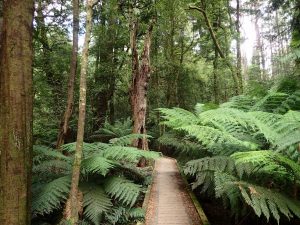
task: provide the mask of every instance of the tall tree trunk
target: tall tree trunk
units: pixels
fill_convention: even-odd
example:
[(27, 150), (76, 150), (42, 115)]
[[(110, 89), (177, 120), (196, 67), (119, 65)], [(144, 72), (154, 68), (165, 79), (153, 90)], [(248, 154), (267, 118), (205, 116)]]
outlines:
[(15, 1), (11, 0), (7, 0), (3, 2), (3, 22), (1, 42), (0, 61), (0, 225), (30, 225), (31, 208), (30, 204), (31, 190), (32, 145), (32, 106), (33, 102), (32, 79), (32, 59), (33, 55), (32, 46), (32, 42), (34, 1), (30, 0)]
[(60, 129), (57, 140), (56, 147), (57, 148), (59, 148), (63, 143), (64, 145), (65, 137), (67, 136), (69, 121), (72, 115), (73, 110), (74, 98), (74, 90), (75, 82), (77, 67), (78, 44), (79, 22), (79, 0), (74, 0), (72, 1), (73, 5), (73, 40), (72, 53), (70, 65), (70, 71), (68, 83), (68, 84), (67, 106), (65, 112), (60, 125)]
[(237, 35), (236, 40), (236, 53), (237, 61), (236, 68), (237, 66), (236, 73), (239, 80), (239, 85), (241, 89), (241, 92), (243, 92), (243, 82), (242, 69), (242, 65), (241, 48), (241, 40), (240, 23), (240, 0), (236, 0), (236, 31)]
[[(141, 66), (139, 63), (137, 48), (137, 37), (138, 23), (136, 19), (132, 17), (130, 24), (131, 28), (130, 33), (130, 39), (132, 54), (132, 81), (130, 93), (130, 99), (132, 111), (133, 127), (133, 133), (140, 134), (146, 134), (146, 119), (147, 97), (147, 88), (150, 76), (150, 57), (151, 37), (153, 26), (152, 22), (149, 26), (144, 42), (144, 46), (141, 58)], [(141, 149), (148, 150), (148, 145), (147, 138), (145, 137), (142, 139), (138, 139), (134, 140), (132, 145)]]
[(78, 202), (77, 198), (78, 194), (78, 188), (80, 175), (80, 171), (82, 156), (83, 147), (84, 129), (85, 124), (86, 104), (86, 82), (88, 65), (89, 45), (91, 37), (92, 23), (92, 19), (94, 0), (86, 0), (86, 13), (87, 11), (86, 20), (86, 30), (83, 48), (82, 55), (81, 63), (80, 82), (80, 88), (79, 111), (78, 124), (77, 139), (73, 166), (72, 173), (72, 177), (70, 194), (66, 205), (65, 212), (65, 219), (71, 223), (71, 225), (76, 225), (78, 222)]

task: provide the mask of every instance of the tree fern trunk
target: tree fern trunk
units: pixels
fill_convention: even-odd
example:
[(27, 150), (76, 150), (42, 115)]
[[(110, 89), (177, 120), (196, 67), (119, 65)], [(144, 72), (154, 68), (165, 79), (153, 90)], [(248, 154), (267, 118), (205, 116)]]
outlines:
[(78, 224), (78, 211), (79, 213), (78, 204), (78, 198), (77, 200), (78, 192), (78, 188), (80, 175), (80, 171), (82, 156), (83, 145), (84, 131), (85, 122), (86, 106), (86, 83), (88, 64), (89, 44), (91, 36), (93, 7), (93, 0), (86, 0), (86, 10), (87, 14), (86, 19), (86, 30), (84, 43), (81, 62), (80, 83), (80, 90), (79, 111), (78, 126), (76, 147), (73, 167), (72, 174), (71, 188), (69, 197), (68, 202), (65, 209), (65, 219), (73, 225)]
[(31, 168), (32, 164), (32, 102), (33, 98), (32, 83), (32, 58), (33, 54), (32, 47), (32, 25), (34, 6), (34, 1), (30, 0), (15, 1), (7, 0), (3, 2), (3, 25), (2, 29), (0, 58), (0, 225), (30, 225)]

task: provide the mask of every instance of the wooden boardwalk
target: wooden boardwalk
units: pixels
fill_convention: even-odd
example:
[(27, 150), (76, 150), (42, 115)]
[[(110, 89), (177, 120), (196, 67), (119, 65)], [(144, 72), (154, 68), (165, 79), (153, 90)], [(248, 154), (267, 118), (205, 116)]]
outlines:
[(151, 189), (147, 210), (146, 215), (146, 219), (145, 224), (148, 225), (201, 225), (202, 224), (197, 212), (191, 199), (187, 191), (186, 186), (178, 170), (176, 160), (169, 158), (159, 158), (155, 163), (153, 183)]

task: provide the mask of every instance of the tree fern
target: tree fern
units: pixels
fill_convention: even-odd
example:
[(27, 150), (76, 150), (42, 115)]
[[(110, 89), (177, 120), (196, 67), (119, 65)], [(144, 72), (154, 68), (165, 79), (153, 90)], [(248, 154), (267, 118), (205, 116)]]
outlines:
[(122, 203), (131, 207), (134, 205), (140, 193), (141, 189), (141, 185), (134, 184), (134, 183), (124, 178), (120, 177), (110, 177), (105, 181), (104, 188), (107, 193), (114, 198), (122, 202)]

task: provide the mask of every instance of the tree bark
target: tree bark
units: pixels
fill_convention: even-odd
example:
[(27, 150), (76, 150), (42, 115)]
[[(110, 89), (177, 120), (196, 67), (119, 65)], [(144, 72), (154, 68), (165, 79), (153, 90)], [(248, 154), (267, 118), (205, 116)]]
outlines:
[[(150, 77), (150, 71), (151, 73), (150, 64), (150, 58), (151, 36), (153, 27), (153, 23), (150, 24), (146, 35), (144, 41), (144, 46), (143, 51), (141, 57), (141, 66), (139, 63), (137, 48), (137, 39), (138, 23), (136, 18), (131, 18), (130, 29), (130, 39), (132, 55), (132, 82), (130, 92), (130, 99), (132, 111), (133, 127), (133, 133), (146, 135), (146, 119), (147, 97), (147, 88)], [(134, 140), (132, 144), (133, 146), (144, 150), (148, 150), (148, 145), (147, 138), (145, 137), (142, 139), (138, 139)]]
[(79, 22), (79, 0), (73, 0), (73, 40), (72, 53), (70, 65), (70, 71), (68, 83), (68, 84), (67, 106), (65, 112), (60, 125), (60, 129), (57, 140), (56, 147), (57, 148), (59, 148), (64, 142), (68, 132), (68, 127), (71, 116), (72, 116), (74, 100), (74, 89), (76, 76), (77, 66), (78, 44)]
[(77, 195), (78, 197), (78, 189), (80, 174), (80, 170), (82, 157), (83, 145), (84, 132), (86, 109), (86, 84), (88, 64), (89, 46), (90, 41), (91, 37), (92, 23), (93, 5), (97, 2), (93, 0), (86, 0), (86, 10), (87, 14), (86, 17), (86, 30), (83, 48), (82, 55), (81, 63), (80, 82), (80, 88), (79, 111), (78, 124), (77, 139), (74, 160), (72, 172), (72, 177), (70, 194), (66, 205), (65, 212), (65, 219), (71, 223), (71, 225), (75, 225), (78, 224), (78, 211), (79, 213)]
[(7, 0), (3, 2), (3, 21), (0, 56), (0, 157), (0, 225), (30, 225), (31, 206), (30, 204), (31, 190), (32, 145), (32, 106), (33, 102), (32, 79), (32, 60), (33, 56), (32, 41), (34, 1), (30, 0), (15, 1), (11, 0)]

